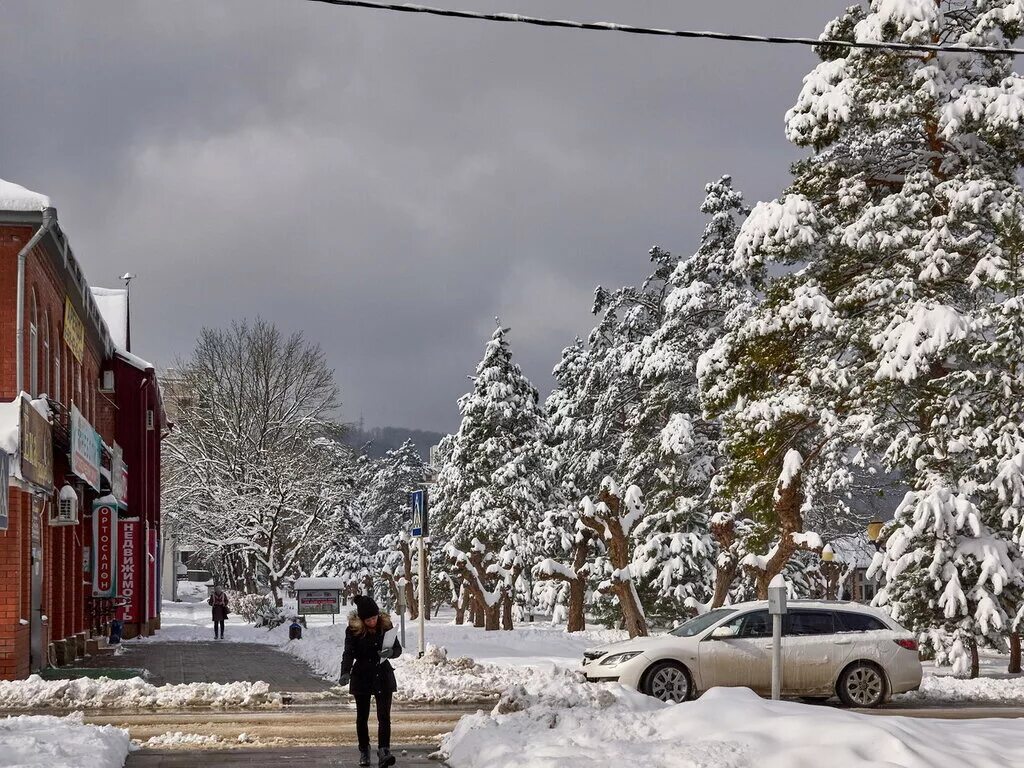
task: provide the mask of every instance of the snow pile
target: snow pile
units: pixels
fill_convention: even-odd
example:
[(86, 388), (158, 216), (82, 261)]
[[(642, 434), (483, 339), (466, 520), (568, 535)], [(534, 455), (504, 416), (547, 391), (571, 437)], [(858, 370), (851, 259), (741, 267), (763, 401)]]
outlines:
[(47, 681), (35, 674), (25, 680), (0, 681), (0, 708), (9, 710), (47, 708), (107, 708), (120, 709), (146, 707), (171, 708), (196, 707), (266, 707), (281, 706), (280, 694), (270, 692), (268, 684), (263, 682), (201, 683), (155, 686), (138, 677), (125, 680), (113, 680), (108, 678)]
[(168, 731), (140, 743), (141, 748), (161, 748), (185, 746), (209, 746), (223, 743), (227, 740), (220, 736), (191, 733), (186, 733), (179, 731), (173, 732)]
[(541, 680), (559, 680), (568, 688), (572, 686), (579, 688), (584, 681), (581, 673), (558, 667), (551, 670), (542, 670), (529, 666), (503, 666), (479, 663), (467, 656), (448, 658), (444, 649), (429, 645), (422, 659), (414, 658), (399, 666), (400, 684), (396, 697), (399, 701), (425, 703), (468, 703), (492, 700), (512, 685), (518, 689)]
[(925, 674), (919, 690), (892, 697), (895, 703), (914, 703), (919, 702), (931, 705), (942, 703), (969, 703), (975, 705), (1024, 706), (1024, 678), (1019, 677), (1002, 679), (982, 677), (975, 679), (960, 679), (950, 676), (938, 676)]
[(1001, 768), (1010, 765), (1024, 765), (1024, 732), (1014, 720), (945, 721), (875, 716), (794, 703), (767, 701), (746, 689), (713, 689), (696, 701), (669, 706), (619, 686), (592, 686), (590, 694), (581, 694), (555, 681), (538, 689), (510, 692), (490, 714), (480, 712), (463, 718), (441, 744), (441, 754), (453, 768), (587, 768), (594, 765), (647, 765), (659, 768), (693, 768), (698, 765), (725, 768), (859, 768), (867, 764), (909, 768), (940, 768), (944, 767)]
[(183, 747), (228, 747), (247, 744), (256, 744), (260, 741), (258, 737), (243, 732), (234, 739), (214, 734), (185, 733), (181, 731), (167, 732), (153, 736), (144, 741), (138, 739), (134, 742), (138, 748), (161, 749)]
[(29, 190), (17, 184), (0, 179), (0, 210), (25, 212), (34, 211), (41, 211), (51, 206), (51, 201), (49, 197)]
[(122, 768), (129, 752), (129, 737), (126, 731), (110, 726), (101, 727), (84, 724), (81, 712), (65, 718), (46, 716), (26, 716), (10, 717), (0, 720), (0, 765), (12, 768), (80, 768)]

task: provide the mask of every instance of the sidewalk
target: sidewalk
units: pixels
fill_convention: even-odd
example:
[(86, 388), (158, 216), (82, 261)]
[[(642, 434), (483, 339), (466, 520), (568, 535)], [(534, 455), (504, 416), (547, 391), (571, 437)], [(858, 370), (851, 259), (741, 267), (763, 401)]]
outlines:
[(316, 692), (327, 691), (332, 687), (331, 683), (318, 677), (301, 661), (266, 644), (219, 641), (195, 642), (173, 642), (147, 641), (125, 643), (121, 653), (96, 657), (76, 666), (98, 668), (138, 668), (147, 670), (149, 682), (155, 685), (206, 682), (221, 683), (266, 681), (274, 692)]
[[(357, 765), (357, 757), (354, 747), (298, 747), (294, 748), (271, 748), (263, 749), (190, 751), (180, 750), (143, 750), (129, 755), (125, 768), (186, 768), (228, 766), (246, 766), (250, 768), (275, 768), (293, 765), (308, 768), (349, 768)], [(396, 747), (393, 751), (398, 760), (396, 768), (444, 768), (444, 764), (429, 760), (428, 756), (434, 749), (418, 746), (409, 748)], [(376, 754), (372, 762), (376, 766)]]

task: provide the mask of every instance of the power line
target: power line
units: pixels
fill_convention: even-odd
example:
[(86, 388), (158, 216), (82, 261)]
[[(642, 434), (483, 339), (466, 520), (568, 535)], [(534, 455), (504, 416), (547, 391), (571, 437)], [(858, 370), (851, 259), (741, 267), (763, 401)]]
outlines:
[(524, 24), (539, 26), (609, 32), (619, 32), (629, 34), (751, 43), (814, 46), (828, 45), (850, 49), (887, 50), (893, 51), (936, 53), (972, 53), (1013, 56), (1024, 55), (1024, 50), (1019, 48), (880, 42), (856, 42), (844, 40), (780, 36), (763, 36), (706, 31), (659, 29), (604, 22), (585, 22), (539, 18), (510, 13), (485, 13), (445, 9), (418, 5), (377, 2), (366, 0), (308, 0), (313, 2), (386, 11), (432, 15), (441, 17)]

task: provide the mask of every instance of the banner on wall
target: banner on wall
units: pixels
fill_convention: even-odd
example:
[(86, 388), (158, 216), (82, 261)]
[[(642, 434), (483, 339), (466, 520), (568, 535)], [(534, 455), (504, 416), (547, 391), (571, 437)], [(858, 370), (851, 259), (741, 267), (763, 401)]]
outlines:
[(101, 440), (99, 435), (81, 413), (76, 406), (72, 406), (71, 415), (71, 471), (76, 475), (87, 482), (94, 490), (100, 490)]
[(127, 493), (128, 475), (128, 471), (123, 459), (123, 452), (120, 446), (115, 442), (112, 447), (111, 470), (111, 479), (112, 493), (120, 506), (127, 509), (128, 501)]
[(92, 530), (93, 535), (92, 548), (93, 557), (92, 578), (92, 596), (100, 598), (112, 598), (116, 595), (118, 562), (119, 562), (117, 511), (116, 502), (109, 496), (93, 503)]
[(19, 430), (21, 475), (26, 481), (47, 489), (53, 487), (53, 441), (51, 423), (33, 405), (31, 399), (23, 395), (20, 399), (20, 419)]
[(158, 594), (158, 530), (154, 527), (148, 528), (148, 555), (147, 559), (148, 573), (149, 610), (147, 618), (153, 618), (158, 615), (159, 611)]
[(4, 448), (0, 448), (0, 530), (4, 531), (8, 530), (9, 516), (8, 504), (9, 498), (8, 486), (9, 484), (9, 456)]
[(73, 307), (70, 297), (65, 297), (64, 326), (64, 340), (65, 342), (76, 359), (81, 362), (84, 354), (85, 332), (84, 326)]
[(139, 560), (141, 523), (139, 518), (120, 519), (119, 562), (119, 592), (126, 604), (121, 608), (119, 618), (126, 623), (138, 622), (139, 618), (141, 575), (141, 564)]

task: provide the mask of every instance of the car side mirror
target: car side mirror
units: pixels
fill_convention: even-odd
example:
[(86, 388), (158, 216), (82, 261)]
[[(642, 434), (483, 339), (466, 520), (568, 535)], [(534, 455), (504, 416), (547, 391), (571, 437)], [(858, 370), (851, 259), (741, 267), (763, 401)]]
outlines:
[(711, 639), (717, 640), (734, 638), (737, 634), (735, 628), (728, 626), (720, 626), (713, 630), (710, 636)]

